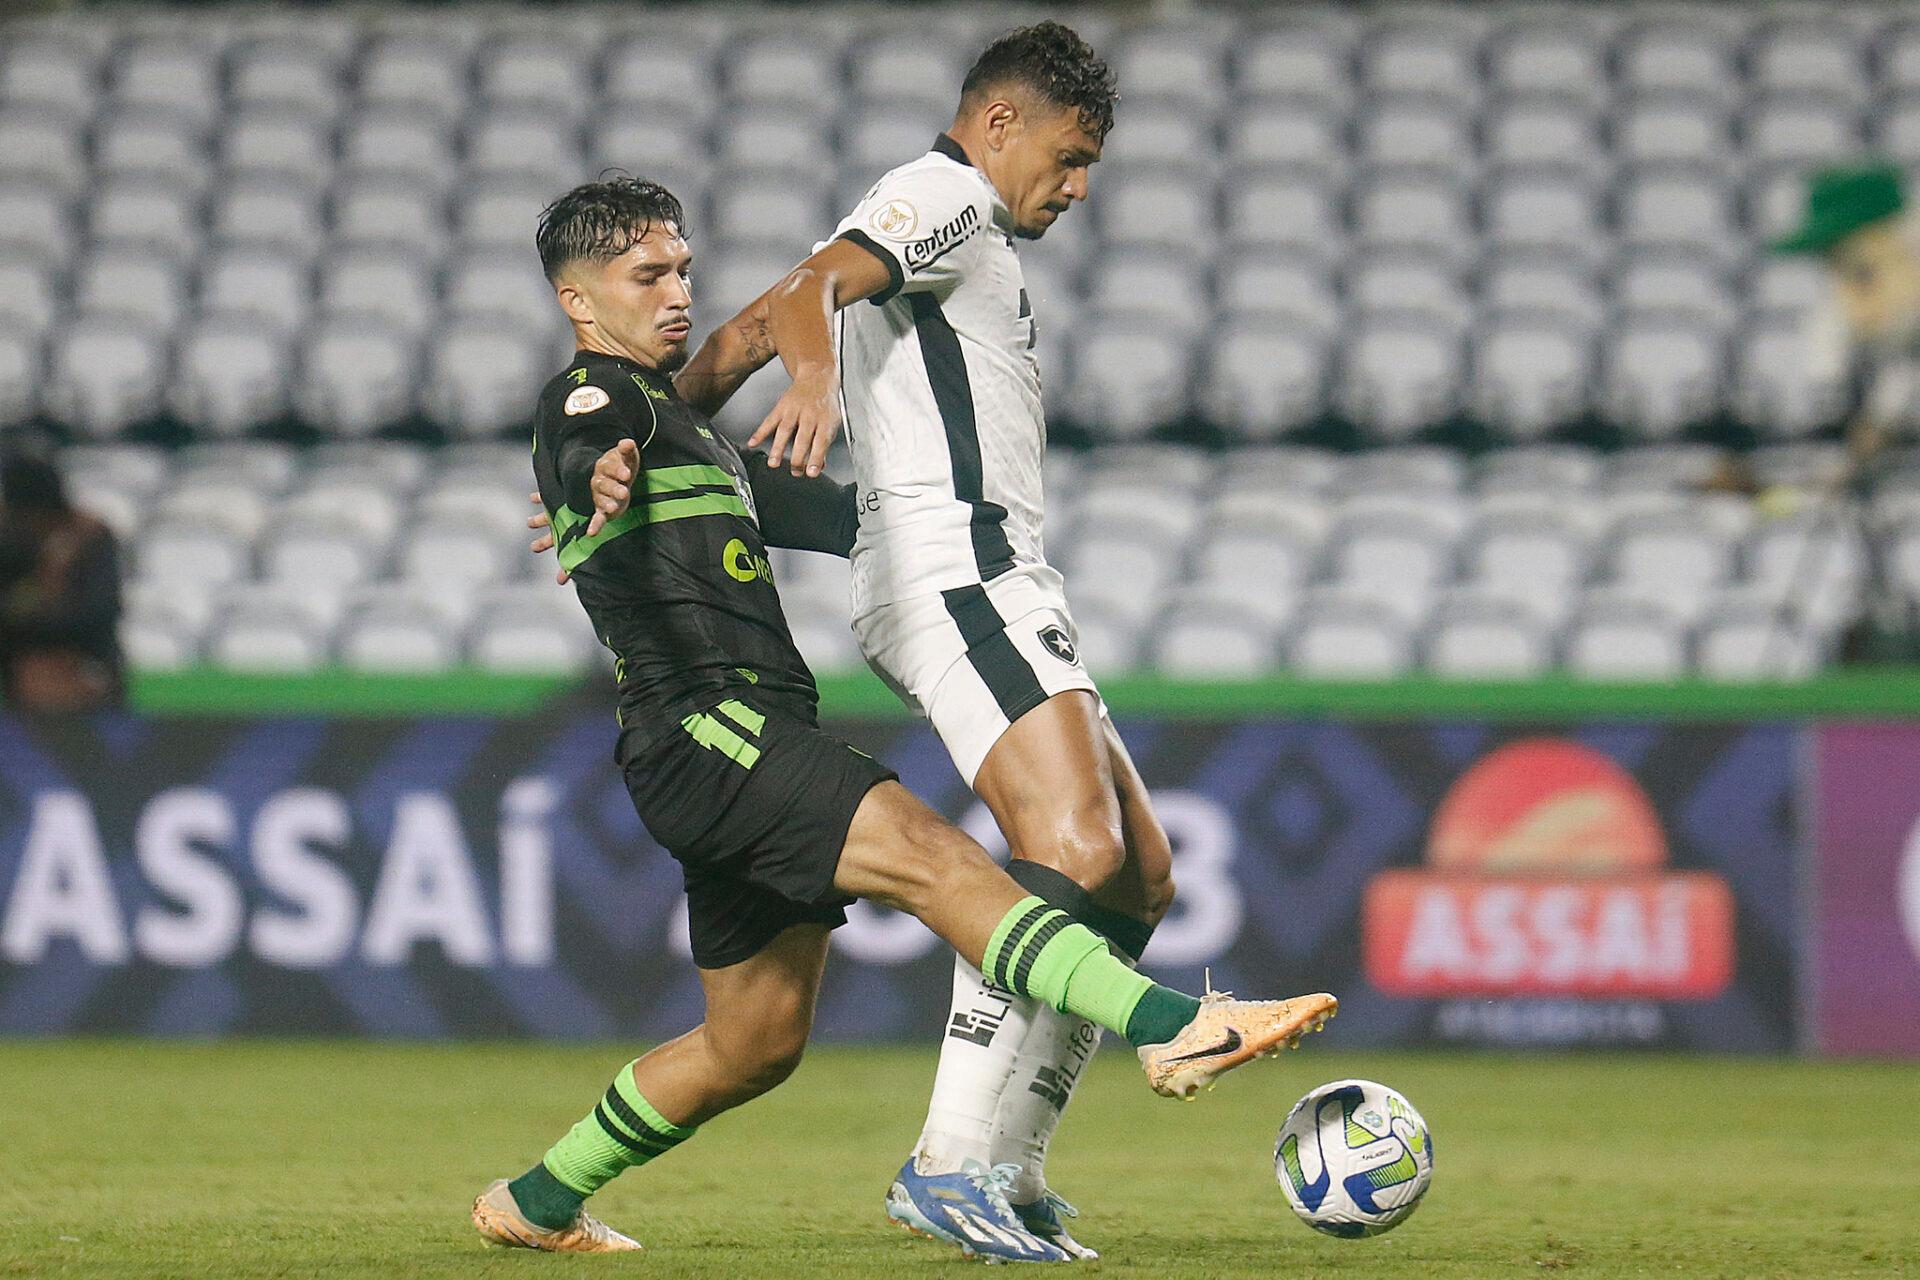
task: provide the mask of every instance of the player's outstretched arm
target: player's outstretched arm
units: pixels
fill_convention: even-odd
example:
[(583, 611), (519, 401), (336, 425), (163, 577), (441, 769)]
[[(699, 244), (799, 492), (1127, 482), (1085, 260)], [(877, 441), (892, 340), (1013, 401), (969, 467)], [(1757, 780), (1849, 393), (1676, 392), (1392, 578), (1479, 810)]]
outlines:
[(748, 441), (751, 448), (770, 441), (769, 460), (775, 467), (786, 461), (794, 475), (820, 476), (826, 454), (841, 425), (838, 397), (838, 372), (831, 336), (831, 317), (835, 311), (885, 291), (894, 284), (886, 265), (871, 253), (846, 240), (836, 240), (820, 249), (708, 338), (675, 380), (682, 398), (702, 413), (713, 414), (755, 370), (778, 354), (794, 382)]

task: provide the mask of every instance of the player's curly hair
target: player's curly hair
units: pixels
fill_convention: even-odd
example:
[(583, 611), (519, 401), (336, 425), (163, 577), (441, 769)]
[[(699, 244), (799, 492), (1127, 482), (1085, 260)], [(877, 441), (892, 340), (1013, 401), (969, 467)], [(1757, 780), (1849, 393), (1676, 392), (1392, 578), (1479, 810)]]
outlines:
[(1010, 31), (989, 44), (969, 70), (962, 84), (963, 103), (996, 86), (1018, 82), (1054, 105), (1079, 110), (1082, 129), (1103, 140), (1114, 123), (1114, 110), (1118, 97), (1115, 75), (1109, 67), (1074, 30), (1056, 21), (1049, 20)]
[(535, 241), (547, 279), (554, 280), (569, 263), (583, 259), (603, 264), (627, 251), (655, 225), (670, 225), (683, 236), (688, 232), (681, 203), (661, 184), (624, 174), (602, 176), (601, 180), (579, 185), (548, 205), (540, 215)]

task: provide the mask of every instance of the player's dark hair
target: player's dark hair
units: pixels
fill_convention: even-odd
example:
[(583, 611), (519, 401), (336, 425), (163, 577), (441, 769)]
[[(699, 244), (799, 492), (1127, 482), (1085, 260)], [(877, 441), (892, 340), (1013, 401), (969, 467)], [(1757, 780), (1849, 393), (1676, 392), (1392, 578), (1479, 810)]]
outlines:
[(603, 264), (628, 250), (654, 227), (669, 224), (684, 237), (687, 230), (681, 203), (662, 185), (625, 174), (579, 185), (546, 207), (541, 213), (535, 240), (546, 277), (554, 281), (567, 264), (581, 259)]
[(1118, 97), (1114, 72), (1073, 29), (1050, 20), (1010, 31), (989, 44), (969, 70), (962, 84), (963, 102), (993, 87), (1017, 82), (1057, 107), (1078, 109), (1082, 128), (1102, 140), (1114, 123), (1114, 110)]

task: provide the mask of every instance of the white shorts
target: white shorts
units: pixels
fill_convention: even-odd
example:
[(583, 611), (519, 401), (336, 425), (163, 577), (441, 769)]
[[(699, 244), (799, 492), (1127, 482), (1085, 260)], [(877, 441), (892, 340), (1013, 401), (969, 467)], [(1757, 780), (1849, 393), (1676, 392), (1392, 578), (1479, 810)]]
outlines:
[(867, 662), (911, 709), (929, 719), (969, 787), (988, 753), (1015, 720), (1054, 695), (1073, 688), (1099, 692), (1078, 657), (1078, 635), (1067, 609), (1061, 576), (1048, 565), (1020, 565), (989, 582), (872, 606), (853, 620), (853, 630)]

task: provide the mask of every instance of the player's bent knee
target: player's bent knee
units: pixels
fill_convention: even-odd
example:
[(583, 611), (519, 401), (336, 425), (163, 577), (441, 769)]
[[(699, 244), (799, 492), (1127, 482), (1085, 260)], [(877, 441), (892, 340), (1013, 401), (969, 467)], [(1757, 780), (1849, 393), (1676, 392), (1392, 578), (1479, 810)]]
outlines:
[[(1058, 829), (1052, 847), (1034, 860), (1051, 866), (1090, 892), (1098, 891), (1118, 874), (1126, 861), (1125, 841), (1118, 825), (1107, 814), (1089, 813), (1076, 815)], [(1033, 856), (1022, 850), (1022, 856)]]

